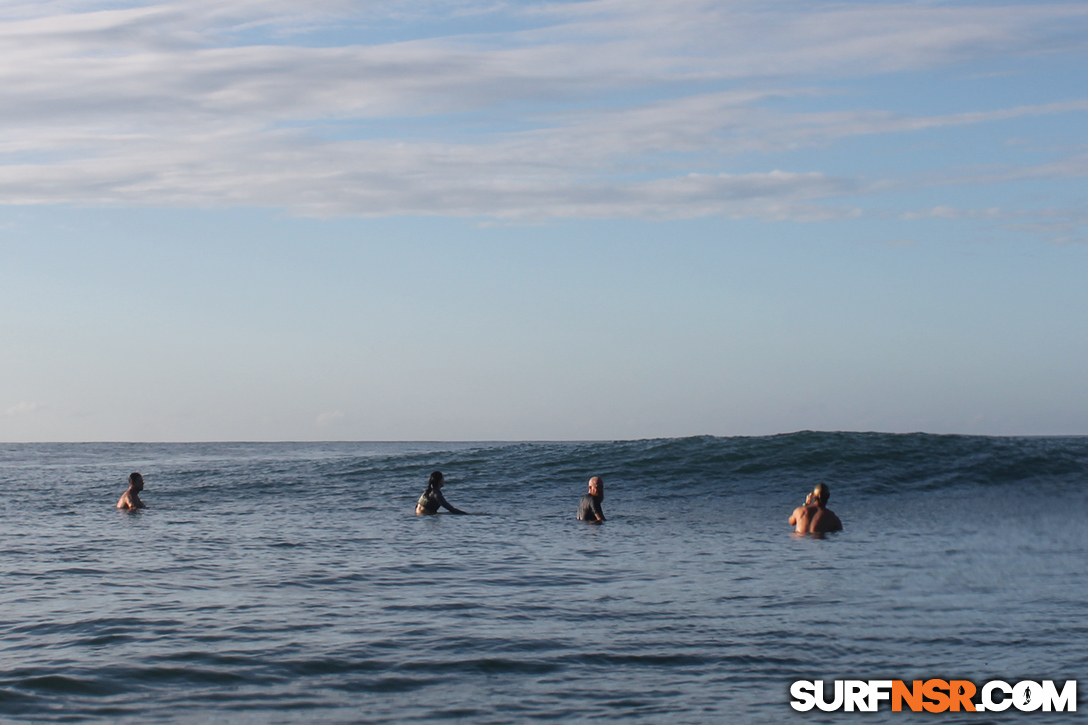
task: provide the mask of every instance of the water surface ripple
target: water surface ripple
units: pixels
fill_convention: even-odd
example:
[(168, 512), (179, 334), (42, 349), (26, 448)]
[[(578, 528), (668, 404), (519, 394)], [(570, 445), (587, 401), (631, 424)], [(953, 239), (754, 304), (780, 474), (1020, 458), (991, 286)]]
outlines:
[[(1088, 439), (801, 433), (783, 436), (586, 443), (0, 444), (0, 719), (6, 722), (243, 723), (626, 721), (652, 723), (841, 722), (845, 713), (792, 712), (787, 688), (795, 679), (1076, 679), (1087, 682)], [(784, 520), (817, 480), (827, 482), (846, 531), (821, 540), (792, 537)], [(415, 517), (414, 503), (434, 468), (447, 473), (449, 501), (477, 515)], [(605, 476), (607, 524), (593, 527), (573, 520), (578, 500), (592, 474)], [(112, 508), (131, 470), (144, 472), (148, 509), (131, 515)], [(1027, 717), (1015, 712), (942, 715), (941, 722), (1005, 722)], [(934, 717), (884, 711), (851, 717), (868, 722), (931, 722)], [(1032, 713), (1032, 722), (1062, 722), (1068, 715)]]

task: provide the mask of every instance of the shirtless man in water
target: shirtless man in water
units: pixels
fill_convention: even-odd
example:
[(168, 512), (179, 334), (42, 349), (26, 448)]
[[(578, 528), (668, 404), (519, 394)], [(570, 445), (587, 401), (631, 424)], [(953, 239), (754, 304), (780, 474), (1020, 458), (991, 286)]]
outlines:
[(829, 487), (822, 483), (818, 483), (812, 493), (806, 497), (805, 505), (797, 507), (789, 517), (789, 524), (795, 526), (795, 532), (799, 534), (816, 533), (822, 533), (842, 530), (842, 525), (837, 515), (825, 507), (830, 495)]
[(147, 507), (141, 500), (138, 495), (144, 488), (144, 483), (141, 473), (135, 472), (130, 475), (128, 480), (129, 486), (127, 490), (121, 497), (117, 503), (116, 508), (130, 511)]

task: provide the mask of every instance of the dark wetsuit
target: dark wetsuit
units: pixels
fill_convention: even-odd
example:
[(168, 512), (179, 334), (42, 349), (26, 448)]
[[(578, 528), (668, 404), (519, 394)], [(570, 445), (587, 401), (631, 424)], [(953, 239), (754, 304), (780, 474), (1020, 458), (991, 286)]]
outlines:
[(418, 500), (418, 506), (422, 507), (424, 514), (436, 514), (440, 506), (445, 508), (452, 513), (459, 514), (465, 514), (466, 512), (460, 510), (449, 504), (441, 493), (440, 489), (428, 487)]
[(578, 520), (593, 522), (597, 522), (604, 521), (605, 519), (600, 503), (600, 498), (587, 493), (581, 498), (577, 515)]

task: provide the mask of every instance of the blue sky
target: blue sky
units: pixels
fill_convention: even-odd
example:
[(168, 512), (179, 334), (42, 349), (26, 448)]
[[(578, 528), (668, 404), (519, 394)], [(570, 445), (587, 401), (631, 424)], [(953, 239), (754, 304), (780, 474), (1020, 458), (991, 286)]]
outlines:
[(585, 2), (112, 1), (0, 3), (0, 440), (335, 440), (601, 439), (696, 435), (758, 435), (808, 429), (1010, 434), (1088, 434), (1088, 211), (1084, 180), (1088, 172), (1088, 5), (1082, 2), (803, 2), (590, 0)]

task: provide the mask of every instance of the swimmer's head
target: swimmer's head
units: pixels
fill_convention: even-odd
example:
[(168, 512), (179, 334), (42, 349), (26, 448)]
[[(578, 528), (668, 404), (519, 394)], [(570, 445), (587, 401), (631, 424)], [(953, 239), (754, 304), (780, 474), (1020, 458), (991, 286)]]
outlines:
[(823, 483), (818, 483), (814, 489), (812, 494), (814, 499), (820, 501), (821, 503), (825, 503), (829, 500), (830, 492), (829, 487)]
[(429, 476), (428, 487), (433, 488), (441, 488), (444, 484), (444, 475), (439, 471), (435, 471)]
[(138, 472), (134, 472), (129, 475), (128, 481), (129, 485), (134, 488), (137, 492), (142, 491), (144, 487), (144, 483), (142, 475)]
[(594, 476), (588, 481), (589, 492), (591, 495), (603, 498), (604, 494), (604, 488), (603, 479), (598, 476)]

